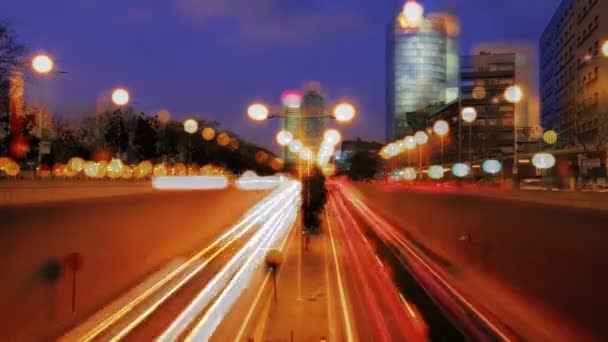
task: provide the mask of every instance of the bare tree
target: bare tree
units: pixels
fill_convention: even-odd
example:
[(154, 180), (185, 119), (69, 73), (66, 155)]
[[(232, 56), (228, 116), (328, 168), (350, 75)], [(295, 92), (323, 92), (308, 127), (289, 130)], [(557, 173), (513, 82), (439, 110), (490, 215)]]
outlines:
[(11, 72), (19, 69), (24, 64), (23, 55), (25, 50), (24, 46), (20, 44), (16, 41), (15, 36), (8, 25), (0, 20), (0, 155), (7, 149), (8, 127), (9, 118), (8, 114), (9, 110), (9, 96), (10, 78)]

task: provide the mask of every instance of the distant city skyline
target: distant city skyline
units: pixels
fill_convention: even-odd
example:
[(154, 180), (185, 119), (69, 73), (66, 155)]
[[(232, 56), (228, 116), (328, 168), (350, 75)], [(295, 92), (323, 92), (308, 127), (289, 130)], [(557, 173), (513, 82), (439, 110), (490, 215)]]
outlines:
[[(178, 119), (196, 115), (216, 120), (246, 138), (278, 152), (274, 137), (269, 137), (266, 126), (279, 127), (278, 123), (253, 124), (244, 118), (246, 105), (253, 100), (262, 99), (272, 104), (279, 104), (281, 91), (298, 88), (310, 81), (318, 81), (329, 99), (350, 99), (357, 103), (360, 114), (351, 126), (340, 128), (346, 137), (383, 140), (386, 108), (385, 77), (386, 25), (394, 14), (394, 2), (379, 3), (360, 0), (322, 1), (266, 1), (264, 6), (251, 7), (252, 3), (240, 0), (195, 2), (183, 0), (168, 3), (154, 0), (142, 5), (127, 5), (118, 1), (43, 2), (28, 0), (3, 5), (2, 19), (8, 21), (30, 54), (43, 50), (56, 58), (58, 69), (70, 73), (45, 80), (31, 76), (26, 82), (26, 96), (34, 102), (43, 102), (60, 114), (94, 110), (113, 87), (123, 85), (132, 91), (135, 109), (151, 114), (166, 108)], [(461, 53), (467, 53), (479, 42), (521, 41), (537, 45), (541, 33), (558, 5), (558, 0), (534, 2), (520, 0), (498, 3), (483, 1), (450, 0), (446, 1), (420, 1), (429, 12), (455, 9), (461, 23)], [(65, 20), (57, 21), (60, 13)]]

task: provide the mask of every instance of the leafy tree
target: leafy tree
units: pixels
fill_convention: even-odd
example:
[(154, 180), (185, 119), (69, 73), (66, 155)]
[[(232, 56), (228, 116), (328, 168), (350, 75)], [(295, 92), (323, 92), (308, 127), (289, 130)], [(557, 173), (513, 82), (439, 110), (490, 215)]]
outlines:
[(116, 152), (121, 151), (125, 151), (127, 147), (128, 143), (128, 136), (125, 125), (125, 122), (122, 115), (121, 110), (116, 110), (110, 115), (108, 123), (104, 135), (105, 142)]
[(7, 23), (0, 22), (0, 155), (7, 155), (9, 147), (8, 127), (9, 121), (9, 99), (10, 77), (11, 73), (20, 69), (24, 64), (23, 56), (25, 51), (25, 47), (17, 42), (14, 34)]
[(140, 113), (136, 120), (136, 126), (134, 138), (134, 145), (137, 157), (140, 160), (145, 160), (154, 159), (158, 157), (157, 149), (158, 127), (157, 121), (155, 117), (147, 117), (144, 113)]

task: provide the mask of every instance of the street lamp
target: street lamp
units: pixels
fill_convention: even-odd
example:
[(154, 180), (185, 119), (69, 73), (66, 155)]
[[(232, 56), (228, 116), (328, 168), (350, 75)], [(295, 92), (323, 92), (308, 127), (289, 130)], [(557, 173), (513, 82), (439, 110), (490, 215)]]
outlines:
[(293, 153), (298, 153), (302, 150), (303, 146), (303, 143), (299, 140), (293, 140), (292, 142), (288, 144), (288, 146), (289, 150)]
[(441, 164), (443, 168), (444, 162), (444, 153), (443, 140), (444, 136), (448, 134), (449, 132), (449, 124), (444, 120), (439, 120), (434, 123), (433, 128), (433, 132), (438, 135), (440, 136), (441, 146)]
[(40, 74), (46, 74), (50, 73), (53, 69), (54, 67), (54, 63), (51, 57), (45, 54), (39, 54), (33, 57), (31, 64), (34, 71)]
[(282, 130), (277, 133), (276, 138), (277, 143), (282, 146), (286, 146), (290, 144), (293, 140), (293, 134), (290, 132), (286, 130)]
[(269, 116), (269, 110), (267, 106), (261, 103), (254, 103), (249, 106), (247, 111), (248, 115), (252, 120), (257, 121), (262, 121), (266, 120)]
[(522, 91), (520, 87), (516, 85), (508, 87), (505, 91), (504, 96), (506, 100), (514, 105), (513, 116), (513, 124), (514, 128), (513, 133), (513, 166), (512, 170), (514, 181), (514, 186), (518, 187), (518, 149), (518, 140), (516, 114), (516, 104), (521, 101), (523, 95)]
[(324, 140), (332, 145), (336, 145), (340, 142), (342, 137), (341, 136), (340, 132), (334, 129), (329, 129), (325, 131), (324, 136)]
[(334, 107), (333, 116), (337, 121), (342, 122), (348, 122), (352, 120), (355, 116), (356, 115), (356, 111), (353, 105), (349, 103), (345, 102), (341, 102), (343, 103), (340, 103)]
[(188, 143), (189, 141), (188, 148), (188, 164), (192, 164), (192, 135), (198, 131), (198, 123), (196, 120), (192, 119), (188, 119), (183, 122), (184, 130), (184, 131), (189, 134), (188, 136), (189, 138)]
[(417, 131), (414, 135), (414, 140), (416, 143), (418, 147), (419, 157), (419, 172), (422, 176), (422, 145), (426, 144), (428, 141), (428, 136), (426, 132), (421, 130), (422, 131)]
[(469, 138), (468, 145), (469, 159), (469, 163), (472, 163), (472, 129), (473, 123), (477, 118), (478, 114), (474, 107), (464, 107), (461, 112), (461, 118), (468, 124), (469, 128)]
[(123, 106), (127, 104), (130, 100), (130, 95), (128, 91), (126, 89), (122, 88), (117, 88), (113, 90), (111, 98), (113, 103), (118, 106)]
[(415, 148), (416, 148), (417, 144), (414, 136), (406, 136), (403, 140), (403, 144), (408, 153), (408, 166), (411, 166), (411, 150)]
[(413, 0), (408, 0), (404, 6), (403, 11), (403, 16), (406, 22), (401, 24), (404, 26), (418, 26), (423, 17), (424, 11), (423, 7), (417, 2)]

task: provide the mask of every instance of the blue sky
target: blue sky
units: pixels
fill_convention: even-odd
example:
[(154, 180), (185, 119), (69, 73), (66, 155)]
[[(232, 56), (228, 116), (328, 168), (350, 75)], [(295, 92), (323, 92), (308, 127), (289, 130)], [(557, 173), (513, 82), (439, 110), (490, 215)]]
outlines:
[[(384, 135), (386, 25), (399, 3), (392, 0), (116, 0), (19, 0), (3, 4), (0, 18), (9, 22), (31, 53), (43, 51), (55, 56), (59, 70), (69, 71), (68, 75), (56, 75), (48, 79), (29, 78), (26, 92), (31, 99), (49, 104), (59, 113), (73, 117), (104, 102), (112, 88), (120, 84), (129, 88), (136, 102), (135, 108), (151, 113), (166, 108), (177, 118), (189, 116), (205, 116), (216, 120), (247, 138), (274, 149), (273, 139), (276, 123), (252, 124), (245, 119), (244, 109), (251, 100), (261, 100), (278, 105), (282, 90), (300, 88), (310, 80), (320, 82), (330, 102), (344, 98), (355, 100), (361, 110), (357, 121), (343, 129), (347, 138), (361, 137), (382, 140)], [(475, 0), (420, 1), (428, 11), (453, 10), (461, 21), (461, 52), (465, 53), (478, 43), (500, 41), (528, 42), (537, 45), (538, 38), (560, 1), (556, 0), (522, 0), (500, 1)]]

